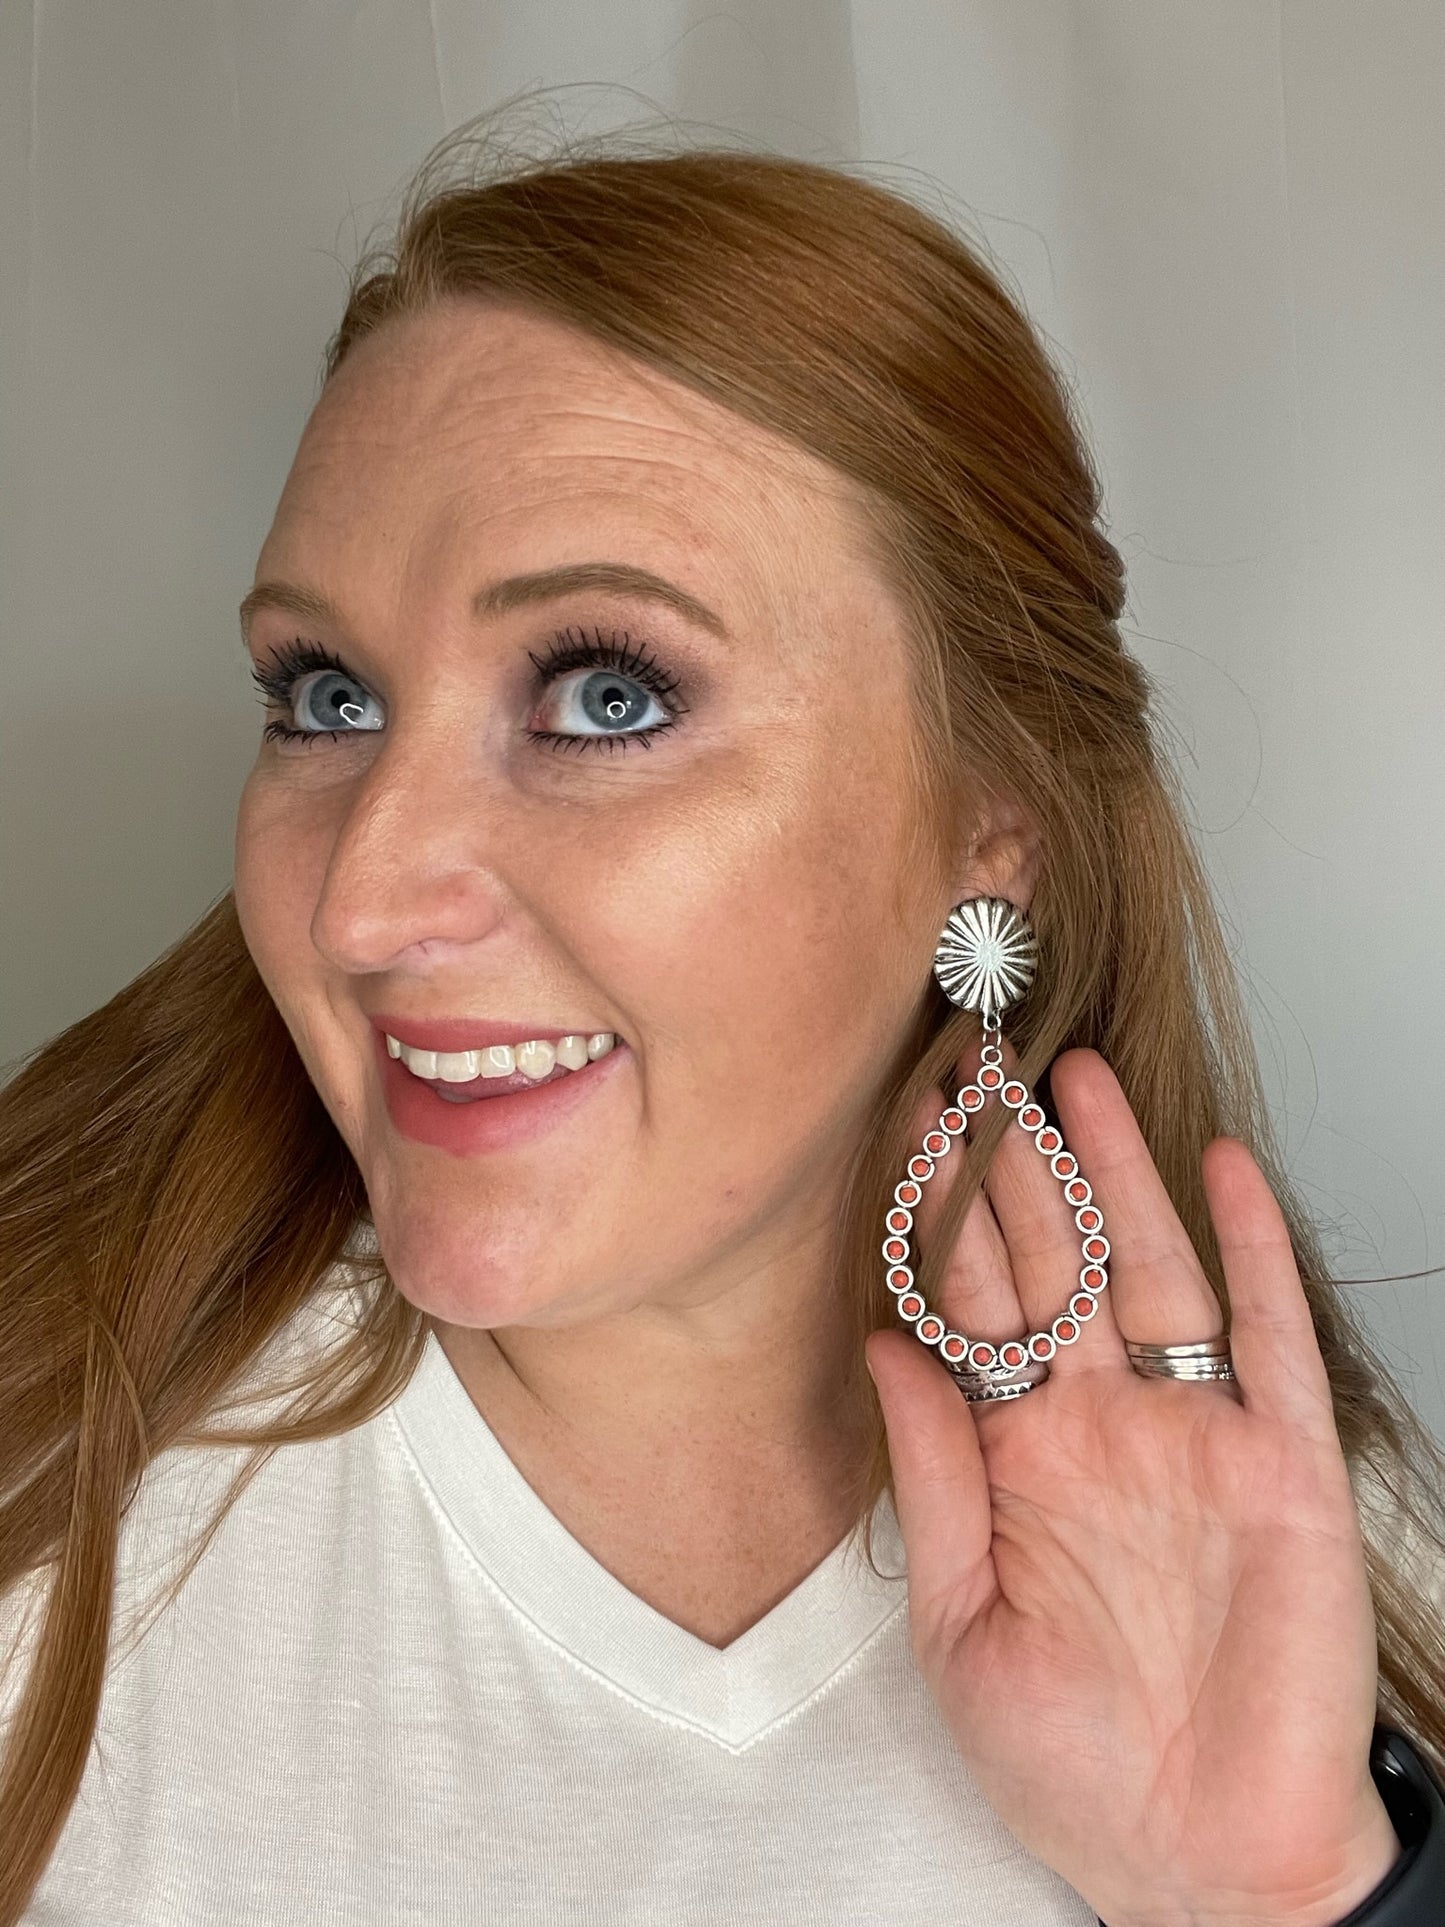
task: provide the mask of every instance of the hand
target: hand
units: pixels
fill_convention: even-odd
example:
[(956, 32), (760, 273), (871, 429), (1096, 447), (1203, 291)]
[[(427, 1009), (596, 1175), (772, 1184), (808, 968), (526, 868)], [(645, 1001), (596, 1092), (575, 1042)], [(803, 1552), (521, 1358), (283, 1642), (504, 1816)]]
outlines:
[[(885, 1417), (908, 1567), (912, 1652), (957, 1745), (997, 1811), (1028, 1850), (1068, 1880), (1110, 1927), (1324, 1927), (1343, 1918), (1385, 1875), (1401, 1848), (1367, 1767), (1376, 1703), (1376, 1636), (1357, 1516), (1311, 1318), (1280, 1208), (1244, 1143), (1218, 1137), (1203, 1152), (1202, 1175), (1230, 1291), (1235, 1384), (1146, 1380), (1131, 1369), (1122, 1340), (1179, 1343), (1221, 1333), (1221, 1310), (1114, 1075), (1098, 1052), (1071, 1049), (1051, 1067), (1051, 1089), (1063, 1134), (1104, 1214), (1111, 1280), (1076, 1343), (1059, 1348), (1046, 1381), (1012, 1402), (968, 1404), (942, 1362), (901, 1324), (870, 1335), (866, 1349)], [(1046, 1158), (1011, 1124), (929, 1306), (966, 1335), (999, 1341), (1050, 1325), (1078, 1283), (1081, 1238)], [(961, 1145), (943, 1158), (915, 1215), (915, 1262), (963, 1155)], [(943, 1106), (920, 1108), (914, 1149)]]

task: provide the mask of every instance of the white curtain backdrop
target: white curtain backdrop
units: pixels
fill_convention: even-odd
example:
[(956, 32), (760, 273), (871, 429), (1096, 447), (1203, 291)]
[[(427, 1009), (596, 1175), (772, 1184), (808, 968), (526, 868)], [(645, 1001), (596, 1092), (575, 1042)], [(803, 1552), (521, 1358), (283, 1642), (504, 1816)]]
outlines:
[[(228, 885), (234, 804), (259, 732), (234, 618), (306, 413), (355, 250), (440, 133), (528, 85), (585, 82), (560, 98), (568, 125), (590, 131), (666, 111), (809, 159), (855, 162), (963, 224), (1006, 271), (1077, 389), (1106, 479), (1111, 526), (1133, 575), (1127, 634), (1157, 681), (1238, 958), (1287, 1155), (1347, 1277), (1445, 1265), (1445, 1011), (1441, 1008), (1445, 525), (1445, 21), (1439, 0), (850, 0), (144, 0), (0, 0), (0, 782), (1, 1069), (118, 990)], [(1445, 1277), (1361, 1289), (1372, 1324), (1430, 1424), (1445, 1439)]]

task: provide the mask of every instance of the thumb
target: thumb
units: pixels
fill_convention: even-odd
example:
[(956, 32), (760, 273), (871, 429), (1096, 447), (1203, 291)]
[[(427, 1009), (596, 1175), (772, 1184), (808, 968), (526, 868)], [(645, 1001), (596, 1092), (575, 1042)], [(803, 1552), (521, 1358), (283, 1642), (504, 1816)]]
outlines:
[(901, 1331), (877, 1331), (865, 1340), (865, 1358), (883, 1409), (899, 1524), (906, 1550), (910, 1611), (918, 1636), (956, 1638), (996, 1589), (991, 1558), (992, 1520), (989, 1485), (972, 1412), (947, 1369), (914, 1338)]

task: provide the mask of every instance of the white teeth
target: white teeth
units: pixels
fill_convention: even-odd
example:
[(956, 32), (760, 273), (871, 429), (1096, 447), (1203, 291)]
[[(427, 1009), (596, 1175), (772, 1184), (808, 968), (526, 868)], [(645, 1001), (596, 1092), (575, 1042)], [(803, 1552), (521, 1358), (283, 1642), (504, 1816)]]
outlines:
[(588, 1035), (573, 1032), (556, 1041), (531, 1039), (514, 1045), (502, 1044), (469, 1051), (439, 1052), (415, 1049), (386, 1034), (387, 1053), (423, 1080), (465, 1083), (481, 1078), (504, 1078), (519, 1071), (535, 1081), (547, 1078), (558, 1064), (573, 1072), (615, 1048), (615, 1033), (601, 1032)]
[(477, 1051), (460, 1052), (435, 1054), (436, 1068), (434, 1075), (438, 1080), (453, 1082), (470, 1082), (479, 1075), (481, 1053)]
[(516, 1050), (516, 1064), (518, 1069), (531, 1078), (539, 1080), (548, 1076), (555, 1067), (557, 1056), (555, 1045), (549, 1040), (533, 1040), (523, 1044)]

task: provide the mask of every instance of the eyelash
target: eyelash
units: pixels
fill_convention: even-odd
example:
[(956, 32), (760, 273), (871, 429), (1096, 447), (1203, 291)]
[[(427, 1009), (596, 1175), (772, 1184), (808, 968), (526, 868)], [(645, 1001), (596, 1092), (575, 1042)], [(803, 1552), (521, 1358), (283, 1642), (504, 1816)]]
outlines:
[[(650, 748), (652, 738), (674, 727), (689, 707), (675, 698), (680, 682), (622, 632), (609, 634), (570, 627), (553, 636), (544, 655), (527, 652), (538, 671), (534, 699), (566, 672), (580, 667), (612, 668), (653, 693), (669, 714), (669, 721), (626, 733), (567, 735), (562, 732), (527, 730), (529, 740), (558, 749), (606, 747), (610, 754), (639, 742)], [(300, 677), (313, 671), (330, 670), (361, 683), (340, 657), (320, 644), (296, 638), (274, 649), (265, 667), (252, 669), (252, 680), (267, 706), (286, 706)], [(263, 730), (263, 740), (315, 740), (370, 732), (297, 729), (273, 718)]]

